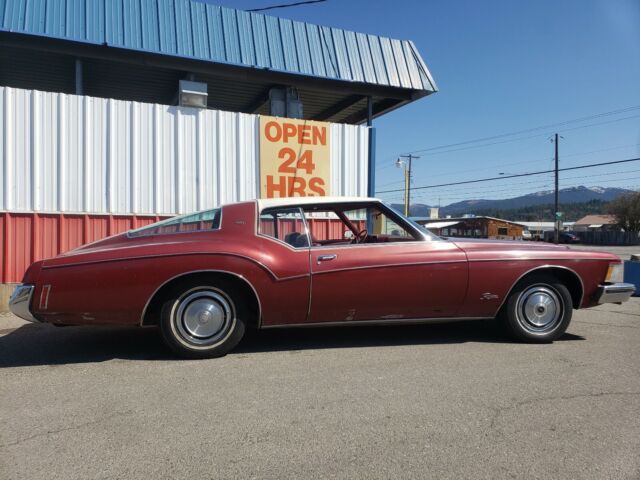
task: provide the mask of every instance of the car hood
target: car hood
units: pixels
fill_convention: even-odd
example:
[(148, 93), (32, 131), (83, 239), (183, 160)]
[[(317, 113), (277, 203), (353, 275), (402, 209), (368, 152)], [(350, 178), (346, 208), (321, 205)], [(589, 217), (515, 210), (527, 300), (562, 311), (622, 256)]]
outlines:
[(513, 241), (478, 239), (451, 238), (447, 239), (465, 252), (470, 260), (510, 259), (565, 259), (569, 260), (584, 259), (618, 260), (615, 255), (603, 252), (576, 250), (564, 245), (559, 245), (544, 243), (534, 243), (522, 241)]
[(510, 240), (474, 239), (476, 238), (457, 238), (449, 237), (448, 240), (452, 242), (464, 250), (469, 249), (489, 249), (512, 248), (538, 250), (548, 250), (557, 251), (558, 249), (563, 250), (569, 249), (569, 247), (565, 245), (558, 245), (550, 243), (534, 243), (522, 241)]

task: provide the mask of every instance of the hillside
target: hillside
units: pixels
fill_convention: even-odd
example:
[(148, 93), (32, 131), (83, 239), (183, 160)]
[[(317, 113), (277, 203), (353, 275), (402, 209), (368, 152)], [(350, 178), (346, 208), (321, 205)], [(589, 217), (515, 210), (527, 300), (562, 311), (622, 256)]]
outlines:
[[(485, 215), (509, 219), (516, 219), (534, 221), (552, 221), (554, 214), (553, 210), (554, 196), (554, 191), (543, 191), (507, 199), (493, 200), (486, 200), (482, 199), (457, 202), (440, 208), (440, 216), (460, 216), (466, 214)], [(607, 203), (630, 190), (615, 188), (592, 187), (579, 186), (559, 190), (560, 210), (563, 214), (563, 221), (573, 221), (588, 214), (596, 214), (607, 213)], [(411, 204), (411, 216), (428, 216), (430, 206), (422, 204)], [(403, 204), (392, 204), (393, 207), (402, 212)]]
[[(508, 209), (481, 209), (473, 214), (483, 216), (490, 216), (508, 220), (521, 221), (553, 221), (554, 215), (554, 204), (547, 204)], [(560, 203), (560, 210), (562, 213), (562, 221), (569, 222), (575, 221), (587, 215), (608, 213), (608, 208), (609, 202), (605, 202), (600, 200), (590, 200), (592, 201), (577, 203)]]
[[(507, 199), (497, 200), (470, 200), (451, 204), (441, 209), (441, 215), (447, 215), (478, 214), (479, 211), (485, 211), (490, 210), (495, 211), (516, 209), (526, 207), (549, 205), (554, 203), (554, 191), (543, 191)], [(589, 187), (579, 186), (559, 190), (559, 199), (561, 204), (578, 204), (597, 200), (601, 202), (608, 202), (613, 200), (622, 194), (628, 192), (628, 190), (617, 188)]]

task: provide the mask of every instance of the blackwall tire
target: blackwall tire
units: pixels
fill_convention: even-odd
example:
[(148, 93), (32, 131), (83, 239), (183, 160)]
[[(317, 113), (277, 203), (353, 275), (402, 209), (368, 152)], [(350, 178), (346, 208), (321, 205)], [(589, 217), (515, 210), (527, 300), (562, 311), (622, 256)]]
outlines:
[(523, 279), (511, 292), (503, 309), (500, 314), (512, 336), (518, 340), (531, 343), (546, 343), (554, 341), (564, 334), (571, 321), (573, 309), (571, 295), (566, 286), (551, 275), (538, 274)]
[(245, 325), (248, 320), (246, 304), (242, 296), (235, 294), (231, 286), (221, 282), (215, 285), (205, 285), (200, 282), (181, 286), (173, 290), (164, 303), (161, 310), (160, 329), (164, 341), (175, 353), (182, 357), (195, 359), (220, 357), (226, 354), (239, 343), (245, 332)]

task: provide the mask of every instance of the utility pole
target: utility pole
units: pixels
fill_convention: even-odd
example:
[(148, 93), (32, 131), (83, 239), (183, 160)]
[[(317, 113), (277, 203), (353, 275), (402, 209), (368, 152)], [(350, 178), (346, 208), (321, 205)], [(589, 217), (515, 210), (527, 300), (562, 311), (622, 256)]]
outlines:
[[(396, 163), (398, 167), (404, 164), (405, 182), (405, 209), (404, 213), (407, 218), (410, 213), (410, 202), (411, 186), (412, 164), (412, 159), (418, 159), (421, 157), (410, 154), (406, 155), (401, 155)], [(406, 159), (409, 161), (401, 160), (401, 159)]]
[(555, 173), (554, 171), (555, 179), (554, 206), (554, 243), (557, 244), (559, 243), (559, 223), (560, 219), (559, 204), (559, 160), (558, 149), (559, 135), (556, 133), (554, 137), (554, 141), (555, 153), (554, 157), (555, 159)]

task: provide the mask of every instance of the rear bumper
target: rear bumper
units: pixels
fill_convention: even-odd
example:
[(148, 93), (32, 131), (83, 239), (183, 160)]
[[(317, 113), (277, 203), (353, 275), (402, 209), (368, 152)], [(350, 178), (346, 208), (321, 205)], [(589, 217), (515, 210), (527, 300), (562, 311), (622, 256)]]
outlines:
[(628, 283), (615, 283), (611, 284), (599, 285), (596, 295), (596, 300), (598, 304), (613, 303), (621, 303), (626, 301), (635, 293), (635, 285)]
[(15, 315), (25, 320), (38, 323), (39, 321), (31, 314), (30, 309), (31, 301), (35, 287), (36, 286), (27, 284), (25, 285), (18, 285), (12, 294), (9, 301), (9, 310)]

